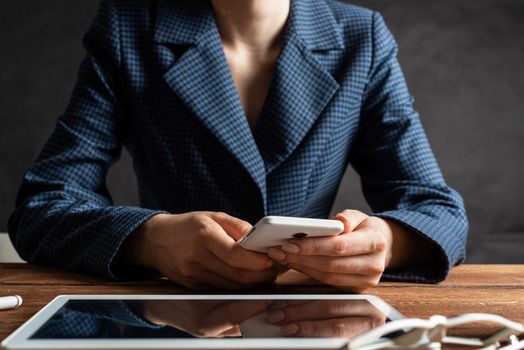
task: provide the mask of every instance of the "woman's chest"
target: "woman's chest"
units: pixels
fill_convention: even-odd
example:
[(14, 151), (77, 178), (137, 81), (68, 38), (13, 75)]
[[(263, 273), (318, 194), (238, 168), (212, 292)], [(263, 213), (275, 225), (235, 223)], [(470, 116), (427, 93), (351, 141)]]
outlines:
[(224, 48), (224, 52), (229, 70), (232, 79), (249, 125), (253, 129), (261, 114), (268, 94), (271, 87), (271, 84), (275, 69), (278, 52), (268, 52), (257, 55), (257, 53), (237, 51)]

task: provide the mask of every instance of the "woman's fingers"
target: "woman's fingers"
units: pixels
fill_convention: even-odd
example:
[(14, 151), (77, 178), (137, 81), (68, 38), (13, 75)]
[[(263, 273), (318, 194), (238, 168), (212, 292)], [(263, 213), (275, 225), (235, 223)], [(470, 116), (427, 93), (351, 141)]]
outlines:
[(239, 246), (235, 242), (223, 229), (218, 223), (214, 222), (207, 228), (207, 233), (201, 243), (215, 256), (223, 262), (228, 265), (235, 268), (240, 268), (248, 270), (265, 270), (272, 266), (271, 261), (265, 254), (257, 253), (244, 249)]
[(211, 252), (199, 265), (203, 268), (210, 272), (223, 277), (235, 283), (241, 288), (252, 287), (259, 284), (271, 281), (276, 277), (277, 271), (272, 268), (268, 268), (264, 270), (250, 270), (232, 267), (221, 260)]
[(349, 233), (344, 233), (337, 236), (308, 238), (304, 239), (292, 239), (283, 244), (281, 248), (286, 253), (306, 255), (311, 255), (332, 256), (337, 257), (370, 254), (385, 250), (386, 244), (384, 238), (371, 227), (364, 227)]
[(240, 327), (237, 325), (217, 335), (216, 337), (222, 338), (229, 337), (241, 337), (242, 335), (242, 333)]
[(346, 317), (354, 317), (375, 316), (377, 309), (366, 300), (316, 300), (304, 304), (292, 305), (279, 309), (269, 309), (267, 320), (271, 323), (283, 324), (300, 321), (309, 320), (319, 320)]
[(311, 256), (296, 254), (286, 254), (286, 261), (288, 264), (298, 264), (307, 267), (313, 268), (317, 270), (329, 273), (339, 273), (361, 275), (379, 274), (383, 272), (385, 267), (384, 266), (383, 259), (379, 259), (374, 255), (363, 255), (343, 257), (321, 256)]
[(368, 215), (362, 212), (355, 210), (347, 209), (337, 214), (332, 218), (342, 221), (344, 224), (344, 232), (346, 233), (354, 231), (360, 224), (368, 218)]
[(366, 289), (377, 285), (380, 279), (381, 274), (375, 275), (360, 275), (336, 273), (328, 273), (309, 267), (294, 263), (293, 264), (289, 264), (290, 268), (294, 269), (322, 283), (329, 285), (346, 289), (352, 292), (360, 293)]
[(364, 332), (377, 327), (378, 325), (376, 320), (370, 317), (348, 317), (344, 318), (340, 318), (312, 321), (301, 321), (284, 325), (281, 327), (281, 335), (289, 337), (316, 337), (339, 338), (351, 338)]
[(252, 228), (251, 224), (245, 221), (235, 217), (227, 214), (223, 212), (206, 212), (206, 214), (222, 227), (225, 232), (232, 238), (237, 241), (241, 238)]
[[(335, 236), (287, 240), (280, 247), (272, 248), (268, 251), (268, 256), (275, 261), (305, 274), (323, 283), (356, 292), (361, 292), (370, 287), (377, 285), (386, 267), (387, 257), (391, 250), (391, 242), (383, 220), (375, 217), (369, 217), (360, 212), (347, 210), (337, 215), (344, 221), (346, 216), (352, 218), (353, 222), (346, 220), (350, 228), (355, 230)], [(352, 225), (358, 225), (355, 229)]]
[(251, 300), (245, 301), (233, 301), (222, 304), (207, 314), (202, 321), (203, 328), (215, 330), (213, 331), (217, 333), (222, 333), (236, 326), (246, 320), (263, 312), (268, 308), (270, 301), (260, 300)]

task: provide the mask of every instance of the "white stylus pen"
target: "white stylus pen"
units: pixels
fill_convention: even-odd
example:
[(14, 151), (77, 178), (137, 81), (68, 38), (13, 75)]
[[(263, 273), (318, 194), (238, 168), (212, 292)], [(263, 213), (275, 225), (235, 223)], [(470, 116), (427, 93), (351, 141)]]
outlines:
[(12, 296), (0, 297), (0, 310), (4, 310), (15, 309), (19, 307), (22, 303), (22, 299), (20, 296), (16, 295)]

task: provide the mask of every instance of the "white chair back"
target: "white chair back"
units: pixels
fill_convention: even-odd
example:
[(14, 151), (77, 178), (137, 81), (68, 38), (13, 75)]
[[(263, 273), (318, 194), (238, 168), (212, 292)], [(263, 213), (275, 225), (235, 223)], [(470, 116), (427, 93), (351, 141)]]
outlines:
[(19, 256), (15, 250), (11, 242), (7, 233), (0, 233), (0, 263), (15, 263), (24, 262)]

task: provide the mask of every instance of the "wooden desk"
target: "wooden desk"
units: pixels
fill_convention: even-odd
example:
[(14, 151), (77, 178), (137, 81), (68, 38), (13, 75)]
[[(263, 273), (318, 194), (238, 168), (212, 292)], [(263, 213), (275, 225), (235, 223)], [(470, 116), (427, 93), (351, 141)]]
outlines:
[[(496, 313), (516, 321), (524, 323), (524, 265), (464, 265), (454, 269), (446, 282), (436, 285), (428, 285), (387, 282), (381, 283), (379, 287), (368, 290), (369, 294), (380, 296), (407, 317), (428, 317), (434, 314), (449, 316), (472, 312)], [(166, 280), (154, 280), (130, 282), (113, 282), (86, 275), (69, 273), (23, 264), (0, 264), (0, 295), (21, 295), (25, 302), (18, 310), (0, 311), (0, 341), (4, 338), (55, 297), (61, 294), (170, 294), (189, 293), (185, 289), (177, 287)], [(251, 291), (249, 293), (337, 293), (337, 290), (319, 285), (297, 273), (289, 272), (280, 277), (275, 286)], [(492, 327), (484, 325), (477, 325), (457, 330), (454, 334), (481, 336), (493, 331)]]

